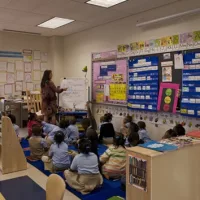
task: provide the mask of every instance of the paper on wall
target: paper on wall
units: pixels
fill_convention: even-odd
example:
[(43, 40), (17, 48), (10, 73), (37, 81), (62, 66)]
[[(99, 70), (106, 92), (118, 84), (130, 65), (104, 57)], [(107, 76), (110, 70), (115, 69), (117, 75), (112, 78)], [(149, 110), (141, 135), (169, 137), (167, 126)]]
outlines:
[(7, 73), (7, 83), (14, 83), (15, 81), (15, 74), (13, 73)]
[(40, 60), (41, 57), (40, 52), (41, 51), (33, 51), (33, 54), (34, 60)]
[(8, 95), (13, 93), (13, 85), (11, 84), (5, 84), (4, 87), (4, 91), (5, 95)]
[(183, 54), (174, 54), (174, 64), (175, 62), (174, 68), (177, 69), (184, 69), (183, 56)]
[(4, 85), (0, 85), (0, 96), (3, 97), (4, 95)]
[(32, 83), (26, 83), (26, 89), (30, 91), (33, 91), (34, 89), (34, 84)]
[(40, 60), (34, 60), (33, 63), (33, 70), (40, 70)]
[(33, 80), (36, 81), (40, 81), (41, 77), (41, 75), (40, 71), (33, 71)]
[(5, 71), (7, 71), (7, 62), (0, 61), (0, 72)]
[(46, 62), (48, 61), (48, 53), (42, 52), (41, 55), (41, 61)]
[(31, 72), (32, 70), (32, 63), (30, 62), (25, 62), (24, 65), (24, 71), (27, 72)]
[(43, 71), (47, 70), (47, 63), (46, 62), (42, 62), (41, 65), (41, 71)]
[(40, 83), (36, 83), (34, 89), (36, 90), (40, 90), (41, 86), (40, 88)]
[(22, 61), (16, 61), (15, 65), (16, 63), (16, 71), (24, 71), (24, 62)]
[(9, 72), (14, 73), (15, 71), (15, 64), (10, 62), (9, 62), (7, 66), (7, 72)]
[(23, 81), (24, 79), (24, 72), (22, 71), (17, 71), (16, 74), (16, 81)]
[(171, 66), (169, 67), (162, 67), (162, 82), (172, 82), (172, 67)]
[(104, 94), (105, 96), (109, 96), (110, 92), (109, 85), (105, 84), (104, 87)]
[(25, 78), (25, 82), (32, 82), (32, 73), (26, 73), (24, 74)]
[(23, 82), (16, 82), (15, 84), (15, 88), (16, 92), (21, 91), (23, 91)]
[(0, 82), (2, 83), (6, 83), (7, 79), (6, 72), (0, 72)]

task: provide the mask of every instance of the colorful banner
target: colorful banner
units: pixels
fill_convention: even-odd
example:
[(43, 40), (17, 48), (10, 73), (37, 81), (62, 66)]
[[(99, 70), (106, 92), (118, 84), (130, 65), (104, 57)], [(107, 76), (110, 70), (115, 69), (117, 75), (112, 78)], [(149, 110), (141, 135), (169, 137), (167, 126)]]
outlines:
[(110, 84), (110, 100), (115, 100), (126, 101), (126, 84)]
[(195, 32), (191, 32), (174, 35), (145, 41), (132, 42), (130, 45), (118, 45), (118, 57), (122, 57), (133, 56), (150, 54), (155, 53), (169, 52), (172, 51), (192, 49), (196, 48), (200, 48), (200, 31), (193, 31)]

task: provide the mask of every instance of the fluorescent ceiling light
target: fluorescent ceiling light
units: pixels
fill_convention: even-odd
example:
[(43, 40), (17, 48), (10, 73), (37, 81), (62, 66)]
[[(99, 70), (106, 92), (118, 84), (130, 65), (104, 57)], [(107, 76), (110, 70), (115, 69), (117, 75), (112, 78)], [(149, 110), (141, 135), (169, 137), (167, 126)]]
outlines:
[(128, 0), (90, 0), (85, 3), (90, 4), (103, 7), (108, 8), (110, 7), (126, 1)]
[(74, 21), (74, 20), (62, 18), (56, 17), (55, 17), (37, 26), (45, 28), (55, 29), (59, 27), (63, 26), (70, 23)]

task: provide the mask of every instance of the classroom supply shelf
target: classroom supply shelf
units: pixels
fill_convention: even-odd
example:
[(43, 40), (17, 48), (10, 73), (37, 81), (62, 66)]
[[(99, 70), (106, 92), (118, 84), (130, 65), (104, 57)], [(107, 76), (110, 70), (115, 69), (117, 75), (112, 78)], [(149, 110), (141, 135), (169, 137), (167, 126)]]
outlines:
[(200, 192), (199, 188), (200, 180), (200, 169), (199, 171), (200, 163), (200, 157), (196, 155), (200, 150), (200, 144), (199, 142), (192, 145), (186, 146), (177, 150), (164, 153), (148, 149), (141, 147), (133, 147), (127, 149), (126, 180), (126, 199), (129, 200), (135, 199), (146, 200), (185, 200), (200, 199)]

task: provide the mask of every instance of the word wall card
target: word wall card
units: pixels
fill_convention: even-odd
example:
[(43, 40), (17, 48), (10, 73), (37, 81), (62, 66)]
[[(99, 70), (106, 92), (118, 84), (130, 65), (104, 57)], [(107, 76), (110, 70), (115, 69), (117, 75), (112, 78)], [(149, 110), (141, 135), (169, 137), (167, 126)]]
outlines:
[(138, 58), (130, 58), (129, 63), (129, 90), (128, 103), (128, 107), (129, 109), (140, 110), (153, 111), (157, 111), (158, 89), (159, 89), (158, 84), (159, 86), (159, 74), (158, 67), (159, 61), (157, 56), (146, 56), (148, 57)]

